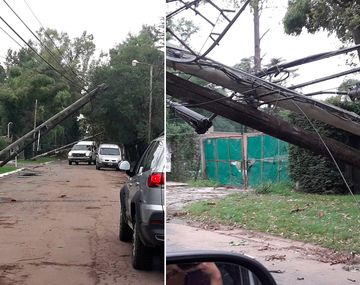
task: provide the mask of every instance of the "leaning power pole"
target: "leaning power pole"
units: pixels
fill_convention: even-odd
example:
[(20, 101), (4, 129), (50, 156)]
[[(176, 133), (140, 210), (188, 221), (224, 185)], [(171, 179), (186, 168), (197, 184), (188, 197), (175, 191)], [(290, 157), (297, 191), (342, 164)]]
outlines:
[(16, 141), (0, 151), (0, 156), (8, 154), (10, 150), (13, 150), (12, 154), (8, 155), (0, 164), (0, 167), (4, 166), (6, 163), (15, 157), (26, 147), (34, 142), (37, 138), (46, 134), (57, 125), (73, 114), (79, 110), (96, 96), (100, 91), (104, 91), (108, 86), (105, 84), (100, 84), (94, 89), (86, 94), (75, 102), (70, 105), (66, 108), (55, 115), (20, 138)]

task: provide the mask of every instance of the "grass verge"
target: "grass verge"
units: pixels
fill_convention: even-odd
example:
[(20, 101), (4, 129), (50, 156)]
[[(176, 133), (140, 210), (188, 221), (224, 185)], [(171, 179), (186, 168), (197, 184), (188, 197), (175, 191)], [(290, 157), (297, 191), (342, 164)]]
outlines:
[(190, 180), (186, 182), (190, 187), (217, 187), (219, 186), (218, 182), (210, 180), (204, 179), (198, 179), (196, 180)]
[(16, 168), (12, 166), (2, 166), (4, 167), (0, 167), (0, 174), (2, 174), (16, 170)]
[(41, 157), (34, 160), (18, 160), (18, 163), (25, 164), (32, 164), (43, 163), (56, 160), (56, 158), (54, 157)]
[[(242, 227), (296, 240), (313, 243), (337, 250), (346, 251), (360, 252), (360, 210), (350, 195), (318, 195), (293, 192), (290, 185), (281, 184), (250, 192), (233, 194), (219, 200), (214, 204), (207, 201), (197, 202), (189, 205), (186, 209), (192, 218), (196, 220), (216, 222), (225, 225), (237, 225)], [(360, 201), (360, 195), (356, 196)]]

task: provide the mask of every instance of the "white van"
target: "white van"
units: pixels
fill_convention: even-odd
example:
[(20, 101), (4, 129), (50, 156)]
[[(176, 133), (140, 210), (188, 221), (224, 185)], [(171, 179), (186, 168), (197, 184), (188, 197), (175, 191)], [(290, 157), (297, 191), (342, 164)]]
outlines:
[(74, 161), (77, 165), (80, 162), (87, 162), (89, 165), (93, 163), (95, 164), (96, 158), (96, 145), (95, 141), (80, 141), (72, 147), (71, 151), (68, 154), (68, 161), (70, 166)]
[(99, 147), (98, 152), (96, 156), (96, 169), (99, 170), (105, 167), (110, 168), (114, 168), (118, 169), (118, 165), (122, 160), (122, 155), (121, 150), (119, 146), (115, 144), (101, 144)]

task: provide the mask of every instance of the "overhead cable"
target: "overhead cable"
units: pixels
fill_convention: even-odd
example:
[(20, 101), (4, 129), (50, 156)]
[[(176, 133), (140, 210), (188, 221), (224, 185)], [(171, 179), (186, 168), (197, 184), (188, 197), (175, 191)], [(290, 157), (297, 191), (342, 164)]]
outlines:
[(78, 83), (73, 81), (72, 79), (68, 78), (65, 74), (61, 72), (55, 67), (50, 63), (41, 55), (27, 42), (13, 29), (11, 25), (9, 25), (5, 19), (4, 20), (2, 16), (0, 16), (0, 20), (4, 22), (12, 31), (15, 35), (16, 34), (19, 39), (27, 46), (41, 59), (52, 69), (56, 72), (61, 76), (62, 76), (67, 80), (76, 86), (82, 88), (80, 89), (86, 91), (83, 86), (78, 85)]
[(255, 76), (261, 77), (275, 73), (276, 74), (281, 72), (285, 69), (297, 66), (324, 59), (338, 55), (350, 52), (355, 50), (360, 49), (360, 44), (357, 44), (357, 45), (350, 47), (337, 50), (333, 51), (316, 54), (312, 55), (302, 58), (286, 63), (281, 64), (272, 66), (269, 68), (262, 70), (255, 74)]
[[(51, 42), (52, 44), (56, 49), (59, 56), (60, 58), (62, 55), (62, 53), (59, 48), (56, 44), (53, 39), (49, 34), (39, 19), (36, 15), (34, 11), (32, 10), (30, 6), (26, 0), (24, 0), (25, 3), (28, 8), (43, 30), (46, 36)], [(80, 75), (75, 72), (71, 66), (68, 66), (69, 70), (79, 79), (80, 79), (83, 84), (85, 85), (86, 83), (85, 81)]]
[[(66, 73), (68, 71), (63, 67), (61, 63), (54, 53), (52, 52), (50, 48), (48, 48), (45, 44), (44, 45), (40, 39), (29, 27), (16, 12), (6, 1), (7, 0), (3, 0), (3, 1), (14, 14), (28, 30), (38, 41), (43, 48), (45, 48), (45, 49), (55, 61)], [(78, 76), (77, 74), (74, 75)]]

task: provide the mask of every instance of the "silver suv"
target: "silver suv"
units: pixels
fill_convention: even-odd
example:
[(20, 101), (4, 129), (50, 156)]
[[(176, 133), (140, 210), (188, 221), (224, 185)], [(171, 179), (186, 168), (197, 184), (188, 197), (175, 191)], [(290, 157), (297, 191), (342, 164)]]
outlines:
[(132, 264), (135, 269), (140, 269), (147, 270), (152, 268), (152, 261), (155, 254), (164, 252), (164, 188), (165, 156), (164, 137), (160, 137), (152, 141), (139, 160), (132, 171), (129, 171), (129, 164), (126, 160), (119, 164), (120, 170), (126, 170), (130, 180), (120, 189), (120, 219), (119, 240), (127, 242), (132, 241), (133, 245), (132, 256)]

